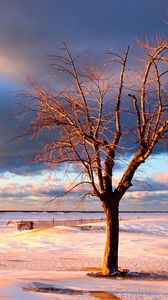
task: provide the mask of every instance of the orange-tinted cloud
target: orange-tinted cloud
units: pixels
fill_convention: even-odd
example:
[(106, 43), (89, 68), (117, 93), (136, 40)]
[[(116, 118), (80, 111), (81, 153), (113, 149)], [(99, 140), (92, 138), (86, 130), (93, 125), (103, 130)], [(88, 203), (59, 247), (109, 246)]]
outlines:
[(156, 173), (154, 177), (155, 180), (157, 180), (162, 183), (167, 183), (168, 185), (168, 172), (164, 172), (166, 173)]

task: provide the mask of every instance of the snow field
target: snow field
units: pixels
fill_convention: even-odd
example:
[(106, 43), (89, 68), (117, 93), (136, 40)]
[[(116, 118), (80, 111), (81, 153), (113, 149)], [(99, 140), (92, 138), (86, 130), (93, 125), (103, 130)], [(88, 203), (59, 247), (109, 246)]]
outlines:
[[(28, 231), (17, 231), (11, 226), (8, 232), (1, 230), (0, 265), (0, 300), (47, 299), (66, 299), (105, 299), (90, 292), (95, 291), (103, 291), (109, 297), (108, 293), (114, 294), (121, 299), (126, 299), (164, 300), (168, 299), (167, 277), (162, 280), (157, 277), (160, 274), (167, 276), (167, 268), (168, 264), (167, 255), (167, 237), (168, 219), (166, 214), (156, 216), (149, 216), (145, 215), (138, 218), (131, 216), (131, 218), (123, 218), (120, 223), (120, 234), (119, 261), (121, 266), (131, 271), (142, 272), (147, 272), (155, 274), (157, 279), (129, 279), (121, 280), (92, 278), (87, 276), (86, 274), (90, 268), (101, 268), (103, 256), (105, 239), (104, 223), (99, 223), (81, 224), (75, 227), (60, 226), (50, 227)], [(36, 293), (31, 291), (23, 290), (23, 288), (40, 286), (44, 284), (52, 285), (57, 288), (70, 288), (74, 290), (79, 290), (86, 291), (86, 294), (80, 295), (51, 294), (47, 293)], [(4, 225), (9, 216), (1, 218), (1, 224)], [(29, 212), (29, 220), (32, 217)], [(20, 219), (26, 218), (22, 215)], [(35, 220), (40, 216), (36, 215)]]

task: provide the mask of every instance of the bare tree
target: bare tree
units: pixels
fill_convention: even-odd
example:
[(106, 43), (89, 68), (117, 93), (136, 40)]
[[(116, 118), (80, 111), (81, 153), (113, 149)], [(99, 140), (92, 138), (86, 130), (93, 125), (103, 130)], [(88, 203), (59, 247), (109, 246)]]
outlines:
[[(43, 149), (36, 157), (37, 162), (49, 162), (56, 168), (58, 164), (63, 164), (67, 163), (80, 165), (87, 176), (83, 177), (82, 181), (77, 183), (73, 188), (80, 184), (87, 183), (92, 188), (88, 191), (100, 199), (106, 215), (106, 241), (102, 273), (107, 275), (119, 272), (118, 263), (119, 213), (119, 204), (123, 196), (132, 185), (132, 179), (139, 166), (150, 156), (158, 142), (162, 140), (166, 141), (168, 129), (168, 88), (166, 80), (168, 71), (168, 41), (161, 39), (151, 46), (148, 41), (144, 43), (138, 39), (138, 43), (143, 53), (143, 57), (136, 62), (136, 67), (139, 71), (140, 77), (135, 77), (128, 68), (129, 56), (129, 46), (123, 56), (111, 52), (112, 61), (102, 67), (91, 65), (86, 67), (79, 64), (77, 58), (73, 57), (69, 49), (64, 42), (63, 55), (52, 57), (53, 67), (66, 75), (65, 86), (55, 91), (33, 82), (33, 91), (27, 94), (24, 111), (31, 116), (29, 131), (36, 135), (45, 131), (50, 132), (51, 139), (45, 144)], [(114, 188), (113, 181), (114, 168), (118, 158), (130, 149), (130, 159), (118, 185)], [(112, 73), (114, 61), (120, 66), (120, 70), (116, 69), (117, 75)], [(127, 124), (131, 116), (131, 124)]]

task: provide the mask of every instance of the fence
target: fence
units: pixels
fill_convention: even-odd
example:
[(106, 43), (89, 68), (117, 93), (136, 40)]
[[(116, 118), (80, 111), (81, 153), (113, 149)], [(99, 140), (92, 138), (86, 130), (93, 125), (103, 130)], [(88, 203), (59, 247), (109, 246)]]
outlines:
[(25, 221), (23, 220), (15, 222), (17, 223), (17, 229), (20, 230), (28, 230), (40, 228), (44, 227), (59, 226), (74, 226), (82, 224), (94, 223), (99, 222), (104, 222), (105, 220), (104, 218), (94, 219), (87, 219), (82, 218), (78, 219), (69, 219), (71, 220), (65, 219), (59, 219), (43, 220)]

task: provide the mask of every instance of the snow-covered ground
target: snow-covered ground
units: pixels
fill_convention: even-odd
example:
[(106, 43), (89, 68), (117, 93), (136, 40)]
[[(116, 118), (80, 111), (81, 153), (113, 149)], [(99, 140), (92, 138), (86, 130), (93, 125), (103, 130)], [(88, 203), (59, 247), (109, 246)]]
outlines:
[[(47, 299), (114, 299), (155, 299), (164, 300), (168, 299), (168, 275), (167, 268), (168, 264), (167, 253), (168, 243), (167, 245), (168, 218), (168, 214), (122, 214), (120, 224), (120, 241), (119, 260), (120, 266), (128, 269), (132, 272), (147, 273), (153, 273), (152, 277), (140, 277), (128, 279), (113, 279), (89, 277), (86, 273), (101, 269), (105, 239), (105, 223), (100, 222), (87, 224), (80, 224), (74, 227), (66, 226), (66, 220), (64, 226), (59, 226), (36, 229), (29, 231), (17, 231), (13, 224), (7, 226), (6, 222), (10, 220), (15, 222), (17, 220), (35, 220), (69, 219), (102, 218), (104, 214), (87, 214), (77, 213), (73, 214), (29, 213), (0, 213), (0, 220), (0, 300)], [(54, 293), (46, 292), (49, 285)]]

